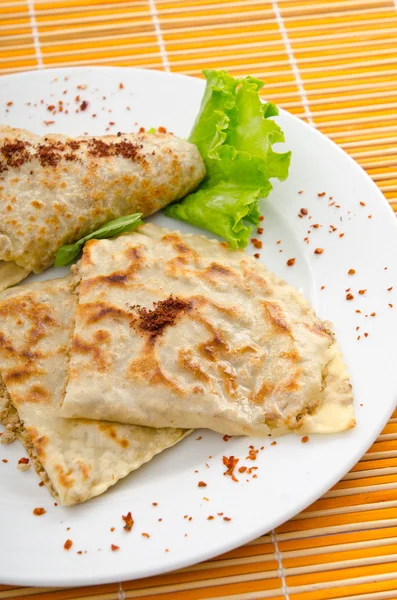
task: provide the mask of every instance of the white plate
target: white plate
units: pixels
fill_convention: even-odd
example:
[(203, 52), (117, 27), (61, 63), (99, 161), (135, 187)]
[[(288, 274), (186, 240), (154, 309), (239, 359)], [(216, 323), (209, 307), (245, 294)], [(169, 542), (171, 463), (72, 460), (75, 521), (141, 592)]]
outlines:
[[(269, 439), (232, 438), (226, 443), (219, 434), (200, 430), (128, 477), (100, 497), (73, 508), (54, 507), (53, 501), (34, 473), (16, 471), (17, 460), (25, 454), (18, 443), (0, 447), (1, 473), (0, 508), (1, 555), (0, 560), (0, 581), (4, 583), (47, 586), (97, 584), (147, 576), (179, 568), (207, 559), (247, 542), (287, 520), (322, 495), (356, 463), (378, 435), (395, 406), (397, 383), (394, 346), (397, 335), (397, 220), (379, 190), (361, 168), (328, 139), (284, 111), (279, 118), (293, 156), (288, 182), (276, 183), (270, 197), (263, 205), (264, 227), (262, 256), (267, 266), (301, 290), (321, 316), (334, 322), (335, 330), (350, 371), (356, 400), (357, 428), (341, 435), (311, 437), (309, 443), (302, 444), (299, 436), (286, 436), (271, 448)], [(203, 81), (159, 72), (117, 68), (78, 68), (41, 71), (3, 77), (0, 82), (0, 122), (42, 133), (57, 131), (69, 134), (102, 134), (108, 125), (112, 131), (132, 131), (139, 126), (163, 126), (180, 136), (187, 136), (198, 109), (204, 86)], [(258, 467), (256, 478), (240, 476), (238, 484), (223, 475), (222, 455), (241, 457), (240, 463)], [(187, 231), (193, 229), (159, 214), (152, 220), (162, 225)], [(124, 533), (121, 516), (131, 510), (135, 523), (132, 533)], [(245, 460), (249, 445), (264, 447), (255, 463)], [(46, 106), (61, 101), (69, 111), (52, 116)], [(310, 224), (323, 225), (310, 233), (310, 246), (303, 242)], [(32, 510), (40, 505), (48, 511), (41, 517), (33, 517)], [(296, 217), (301, 207), (308, 208), (312, 219)], [(73, 549), (67, 553), (62, 546), (67, 538), (73, 539)], [(74, 112), (83, 99), (90, 103), (84, 112)], [(286, 259), (296, 257), (296, 266), (286, 267)], [(41, 278), (59, 275), (61, 271), (53, 269)], [(354, 301), (345, 300), (348, 287), (354, 295)], [(324, 248), (323, 255), (313, 255), (316, 247)], [(121, 547), (117, 553), (109, 550), (112, 543)], [(201, 479), (207, 483), (205, 489), (196, 485)], [(351, 267), (357, 271), (353, 277), (346, 274)], [(219, 512), (233, 519), (225, 522)], [(150, 539), (141, 536), (142, 532), (150, 533)], [(330, 224), (338, 230), (328, 233)], [(330, 207), (329, 195), (336, 204)]]

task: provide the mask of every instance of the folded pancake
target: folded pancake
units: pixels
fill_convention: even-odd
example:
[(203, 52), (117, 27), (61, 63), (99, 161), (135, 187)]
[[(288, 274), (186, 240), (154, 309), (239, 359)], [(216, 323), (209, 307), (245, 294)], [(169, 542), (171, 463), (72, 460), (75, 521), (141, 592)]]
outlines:
[(82, 258), (77, 268), (78, 300), (70, 360), (69, 379), (61, 412), (64, 416), (97, 418), (156, 427), (172, 426), (194, 428), (203, 426), (228, 435), (279, 434), (289, 431), (336, 432), (354, 426), (353, 402), (349, 377), (329, 325), (319, 320), (302, 295), (242, 251), (231, 251), (227, 245), (199, 236), (178, 234), (147, 223), (135, 233), (110, 240), (92, 240), (86, 244)]
[(186, 432), (176, 429), (156, 429), (87, 420), (68, 420), (59, 417), (59, 408), (64, 389), (72, 312), (75, 304), (75, 297), (72, 292), (72, 279), (68, 277), (19, 287), (3, 292), (0, 301), (0, 419), (7, 430), (0, 439), (6, 443), (18, 437), (26, 448), (38, 473), (53, 494), (65, 505), (76, 504), (98, 495), (160, 452), (180, 441)]
[(183, 197), (196, 188), (205, 174), (205, 168), (197, 147), (170, 134), (122, 134), (114, 136), (69, 138), (63, 135), (48, 135), (41, 137), (24, 130), (0, 126), (0, 289), (5, 289), (6, 275), (2, 278), (2, 260), (16, 264), (13, 280), (24, 277), (24, 272), (39, 272), (53, 264), (57, 249), (82, 237), (109, 220), (136, 212), (142, 212), (144, 216), (155, 212), (175, 200)]

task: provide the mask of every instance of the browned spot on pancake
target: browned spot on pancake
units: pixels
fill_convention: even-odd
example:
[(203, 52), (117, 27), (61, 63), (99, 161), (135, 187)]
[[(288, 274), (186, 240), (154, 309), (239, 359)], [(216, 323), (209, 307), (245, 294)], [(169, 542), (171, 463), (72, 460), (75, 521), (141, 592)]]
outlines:
[(285, 393), (291, 393), (299, 391), (301, 387), (299, 382), (300, 372), (297, 368), (295, 371), (286, 381), (282, 381), (277, 385), (278, 391)]
[(26, 398), (26, 402), (38, 404), (44, 404), (50, 401), (51, 399), (50, 395), (46, 389), (42, 386), (36, 384), (32, 386), (29, 390)]
[(87, 355), (91, 355), (95, 362), (97, 367), (100, 371), (104, 371), (107, 366), (107, 361), (102, 351), (98, 346), (98, 342), (103, 341), (107, 341), (107, 339), (103, 340), (101, 338), (101, 333), (99, 339), (95, 337), (100, 332), (96, 332), (94, 336), (94, 343), (90, 343), (83, 340), (77, 335), (74, 336), (72, 344), (73, 351), (80, 354)]
[(218, 282), (226, 280), (229, 282), (233, 282), (234, 286), (239, 286), (239, 278), (236, 272), (230, 268), (212, 261), (212, 263), (208, 266), (202, 270), (189, 271), (190, 274), (197, 278), (216, 285)]
[(210, 339), (205, 341), (198, 346), (198, 350), (201, 355), (209, 361), (214, 362), (218, 359), (220, 354), (223, 352), (229, 352), (229, 347), (225, 340), (223, 339), (221, 334), (215, 330), (214, 336)]
[(139, 381), (142, 383), (155, 385), (167, 388), (179, 396), (183, 396), (184, 392), (174, 381), (166, 376), (162, 370), (157, 358), (155, 348), (155, 342), (149, 340), (146, 344), (141, 354), (138, 358), (132, 360), (128, 367), (128, 371), (130, 379)]
[(73, 477), (71, 477), (72, 471), (72, 469), (65, 471), (62, 465), (56, 464), (54, 467), (56, 471), (58, 476), (58, 480), (62, 487), (65, 488), (69, 489), (73, 487), (75, 483), (75, 481)]
[(205, 382), (210, 382), (210, 378), (200, 366), (193, 358), (193, 354), (191, 350), (187, 349), (180, 349), (178, 355), (178, 364), (184, 369), (192, 373), (197, 380)]
[(41, 461), (44, 461), (46, 457), (46, 448), (49, 443), (49, 439), (45, 435), (41, 435), (35, 427), (27, 427), (26, 429), (30, 437), (35, 448), (37, 454)]
[(284, 351), (280, 352), (279, 356), (282, 358), (289, 360), (292, 362), (297, 362), (301, 360), (301, 357), (299, 353), (296, 349), (291, 349), (293, 350)]
[(118, 437), (117, 432), (114, 425), (106, 423), (98, 423), (98, 427), (104, 434), (110, 438), (121, 447), (125, 448), (129, 447), (130, 443), (126, 438), (122, 438)]
[(30, 204), (35, 208), (37, 209), (41, 209), (44, 205), (44, 203), (40, 201), (36, 200), (32, 200)]
[(264, 309), (266, 319), (270, 325), (273, 333), (290, 335), (290, 330), (285, 320), (284, 314), (281, 308), (276, 304), (269, 301), (263, 300), (262, 305)]
[(234, 368), (222, 361), (217, 363), (217, 368), (220, 373), (221, 378), (225, 389), (228, 394), (232, 396), (236, 393), (238, 385), (237, 380), (237, 374)]
[(26, 367), (17, 368), (6, 371), (3, 374), (3, 378), (6, 385), (22, 383), (27, 381), (34, 375), (41, 374), (40, 370), (32, 364), (27, 364)]
[(93, 324), (107, 317), (109, 317), (116, 321), (120, 321), (120, 319), (131, 319), (131, 313), (114, 306), (107, 304), (104, 302), (99, 302), (95, 303), (89, 303), (81, 304), (79, 308), (79, 313), (85, 320), (85, 324)]
[(82, 479), (83, 481), (87, 481), (88, 480), (90, 476), (91, 466), (82, 462), (83, 461), (78, 460), (76, 461), (81, 472)]
[(165, 267), (166, 274), (169, 276), (177, 276), (186, 275), (190, 273), (191, 271), (185, 268), (189, 264), (189, 260), (185, 256), (181, 256), (177, 255), (179, 256), (174, 257), (166, 262)]
[(132, 248), (128, 248), (124, 253), (129, 262), (129, 263), (126, 269), (122, 271), (118, 271), (105, 275), (100, 275), (92, 277), (81, 282), (80, 286), (82, 294), (92, 287), (100, 285), (103, 285), (111, 287), (123, 287), (134, 279), (137, 272), (140, 270), (144, 263), (144, 254), (143, 252), (144, 246), (140, 245)]
[(259, 389), (256, 393), (251, 395), (251, 401), (256, 404), (263, 404), (266, 399), (273, 393), (275, 387), (273, 383), (267, 381), (263, 381)]
[(170, 244), (175, 251), (184, 256), (191, 259), (194, 262), (198, 260), (198, 254), (195, 250), (190, 247), (175, 233), (168, 233), (162, 237), (161, 241), (167, 244)]

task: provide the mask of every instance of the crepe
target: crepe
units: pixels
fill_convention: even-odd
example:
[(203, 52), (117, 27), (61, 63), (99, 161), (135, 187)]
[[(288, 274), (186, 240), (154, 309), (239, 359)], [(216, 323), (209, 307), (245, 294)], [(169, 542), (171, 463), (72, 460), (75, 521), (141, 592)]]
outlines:
[[(195, 189), (205, 174), (205, 168), (197, 147), (170, 134), (118, 134), (114, 136), (69, 138), (63, 135), (48, 135), (42, 138), (25, 130), (0, 126), (0, 289), (5, 289), (8, 279), (21, 279), (29, 272), (39, 272), (53, 263), (58, 248), (81, 238), (109, 220), (139, 211), (145, 216), (155, 212), (175, 200), (183, 197)], [(2, 261), (12, 261), (14, 268), (11, 278), (9, 270), (2, 278)]]
[(328, 323), (319, 320), (302, 295), (242, 251), (231, 251), (227, 244), (194, 235), (184, 235), (146, 224), (135, 233), (110, 240), (92, 240), (86, 244), (77, 275), (79, 297), (70, 360), (69, 379), (61, 411), (64, 416), (75, 418), (87, 416), (155, 427), (172, 426), (193, 428), (206, 427), (227, 435), (256, 435), (279, 434), (292, 430), (330, 433), (354, 427), (353, 399), (347, 371)]
[(69, 345), (70, 321), (75, 302), (72, 290), (72, 279), (68, 277), (19, 287), (5, 292), (0, 299), (0, 419), (7, 428), (0, 439), (4, 442), (11, 441), (16, 435), (21, 440), (29, 454), (39, 475), (54, 495), (65, 505), (76, 504), (98, 495), (163, 450), (179, 442), (186, 433), (179, 429), (154, 429), (88, 420), (68, 420), (59, 417), (59, 407), (65, 383), (67, 350)]

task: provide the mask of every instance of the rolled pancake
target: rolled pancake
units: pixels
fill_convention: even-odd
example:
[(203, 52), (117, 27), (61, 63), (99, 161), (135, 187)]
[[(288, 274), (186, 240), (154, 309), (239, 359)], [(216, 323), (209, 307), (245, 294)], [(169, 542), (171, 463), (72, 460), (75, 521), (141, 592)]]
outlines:
[(68, 420), (59, 417), (59, 407), (65, 384), (67, 354), (70, 338), (71, 315), (75, 304), (75, 297), (72, 292), (72, 278), (67, 278), (42, 282), (8, 290), (1, 295), (0, 303), (0, 419), (7, 428), (1, 439), (6, 442), (17, 436), (25, 446), (37, 471), (52, 493), (65, 505), (76, 504), (98, 495), (163, 450), (179, 442), (186, 433), (179, 429), (156, 429), (87, 420)]
[(65, 417), (82, 417), (92, 415), (97, 418), (156, 427), (172, 426), (193, 428), (204, 427), (229, 435), (280, 434), (291, 430), (332, 433), (355, 426), (353, 402), (349, 377), (329, 325), (318, 318), (301, 294), (281, 280), (243, 251), (231, 251), (227, 244), (194, 235), (184, 235), (146, 224), (135, 233), (112, 240), (93, 240), (87, 243), (77, 273), (79, 295), (70, 361), (69, 379), (61, 412)]
[[(53, 264), (57, 249), (82, 237), (109, 220), (136, 212), (148, 215), (193, 191), (205, 175), (205, 168), (197, 147), (170, 134), (125, 134), (114, 136), (69, 138), (63, 135), (48, 135), (41, 137), (24, 130), (0, 126), (0, 261), (11, 261), (28, 272), (39, 272)], [(6, 285), (0, 281), (0, 290)]]

